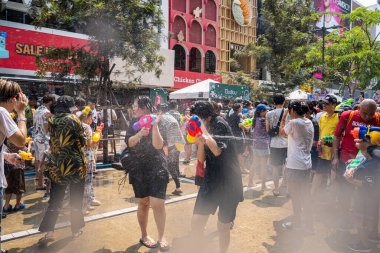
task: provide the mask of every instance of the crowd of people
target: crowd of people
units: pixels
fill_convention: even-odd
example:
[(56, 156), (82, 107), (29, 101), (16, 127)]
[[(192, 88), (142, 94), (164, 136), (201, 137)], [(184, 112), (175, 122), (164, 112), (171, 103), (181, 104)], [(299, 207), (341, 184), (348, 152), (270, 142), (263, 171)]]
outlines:
[[(380, 181), (378, 143), (375, 139), (354, 137), (352, 133), (355, 127), (365, 126), (380, 127), (380, 116), (377, 112), (377, 103), (371, 99), (362, 99), (360, 104), (351, 106), (340, 104), (334, 95), (328, 95), (320, 101), (286, 101), (284, 94), (274, 94), (270, 104), (264, 101), (254, 103), (241, 99), (219, 102), (197, 101), (184, 110), (184, 115), (179, 114), (177, 101), (170, 101), (155, 108), (150, 98), (143, 96), (136, 98), (132, 107), (134, 116), (126, 130), (125, 140), (126, 146), (121, 155), (121, 165), (126, 172), (138, 203), (137, 217), (141, 232), (140, 243), (149, 248), (158, 248), (163, 252), (171, 250), (165, 235), (166, 216), (165, 201), (168, 183), (171, 177), (176, 185), (172, 195), (182, 195), (179, 164), (181, 151), (186, 154), (182, 164), (189, 165), (193, 150), (196, 150), (196, 171), (195, 184), (199, 187), (191, 222), (191, 239), (201, 240), (209, 216), (218, 210), (219, 252), (227, 252), (230, 242), (230, 236), (239, 203), (243, 201), (243, 177), (248, 174), (247, 190), (253, 190), (255, 172), (260, 178), (260, 191), (266, 193), (269, 168), (274, 182), (273, 196), (285, 195), (291, 198), (293, 213), (292, 219), (283, 223), (282, 228), (292, 230), (300, 230), (314, 234), (314, 210), (322, 193), (328, 191), (339, 209), (340, 229), (346, 229), (354, 211), (358, 242), (348, 246), (351, 250), (359, 252), (371, 252), (370, 242), (380, 242), (378, 230)], [(17, 83), (0, 79), (0, 185), (2, 217), (25, 208), (22, 198), (25, 188), (24, 168), (28, 162), (22, 159), (18, 151), (34, 152), (37, 190), (46, 191), (44, 197), (50, 199), (38, 231), (46, 233), (38, 242), (41, 247), (55, 240), (54, 230), (64, 197), (68, 196), (71, 209), (71, 230), (74, 238), (83, 234), (84, 216), (101, 204), (96, 198), (92, 183), (96, 165), (96, 153), (99, 142), (94, 136), (103, 120), (112, 130), (112, 121), (118, 117), (112, 109), (107, 110), (107, 119), (96, 109), (96, 100), (75, 99), (69, 96), (56, 97), (49, 94), (44, 96), (39, 107), (33, 108)], [(147, 233), (149, 207), (152, 208), (159, 238), (154, 239)], [(200, 129), (194, 141), (188, 138), (190, 123), (198, 119)], [(359, 149), (363, 158), (353, 174), (346, 175), (351, 162), (357, 158)], [(16, 205), (10, 205), (12, 194), (16, 194)], [(3, 206), (3, 190), (5, 190), (5, 201)], [(28, 132), (27, 122), (32, 130)], [(27, 111), (33, 112), (28, 117)]]

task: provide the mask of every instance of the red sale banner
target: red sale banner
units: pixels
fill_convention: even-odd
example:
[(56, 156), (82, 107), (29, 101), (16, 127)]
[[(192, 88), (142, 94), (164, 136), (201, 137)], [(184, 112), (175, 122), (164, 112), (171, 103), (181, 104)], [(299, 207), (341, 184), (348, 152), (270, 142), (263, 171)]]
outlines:
[(88, 45), (90, 41), (88, 40), (86, 35), (73, 33), (45, 28), (37, 29), (33, 26), (1, 21), (0, 24), (0, 68), (23, 70), (30, 70), (34, 71), (37, 70), (36, 63), (36, 55), (42, 55), (49, 51), (52, 48), (69, 48), (73, 47), (75, 48)]

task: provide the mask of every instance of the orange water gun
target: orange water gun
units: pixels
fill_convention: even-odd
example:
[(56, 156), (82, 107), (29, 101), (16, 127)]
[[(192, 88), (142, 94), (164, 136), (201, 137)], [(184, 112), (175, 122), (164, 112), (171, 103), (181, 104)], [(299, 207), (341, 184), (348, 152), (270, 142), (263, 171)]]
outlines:
[(101, 123), (97, 128), (95, 132), (92, 137), (93, 142), (95, 143), (99, 142), (99, 141), (101, 138), (101, 134), (103, 130), (104, 126), (104, 123)]
[(242, 12), (242, 13), (244, 17), (244, 24), (247, 25), (249, 24), (250, 12), (249, 0), (240, 0), (241, 5), (240, 5)]
[(32, 141), (33, 141), (32, 137), (28, 137), (25, 139), (27, 144), (28, 144)]

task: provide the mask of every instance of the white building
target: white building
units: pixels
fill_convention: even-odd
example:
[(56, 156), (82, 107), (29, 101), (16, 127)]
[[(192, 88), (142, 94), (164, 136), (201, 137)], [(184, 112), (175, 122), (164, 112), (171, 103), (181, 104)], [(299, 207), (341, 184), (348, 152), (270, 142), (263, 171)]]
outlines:
[[(371, 28), (371, 34), (373, 38), (376, 38), (376, 35), (377, 37), (377, 39), (375, 40), (380, 41), (380, 36), (378, 36), (377, 35), (380, 33), (380, 24), (378, 24), (378, 25)], [(380, 11), (380, 0), (379, 0), (376, 2), (378, 3), (373, 5), (366, 7), (371, 10)]]

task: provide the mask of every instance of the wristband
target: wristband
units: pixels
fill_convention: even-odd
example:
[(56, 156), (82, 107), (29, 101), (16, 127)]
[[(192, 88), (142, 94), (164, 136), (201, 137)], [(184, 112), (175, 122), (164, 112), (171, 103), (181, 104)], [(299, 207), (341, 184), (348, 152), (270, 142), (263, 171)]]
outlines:
[(17, 120), (18, 121), (25, 121), (26, 123), (27, 119), (26, 118), (22, 118), (18, 117)]

